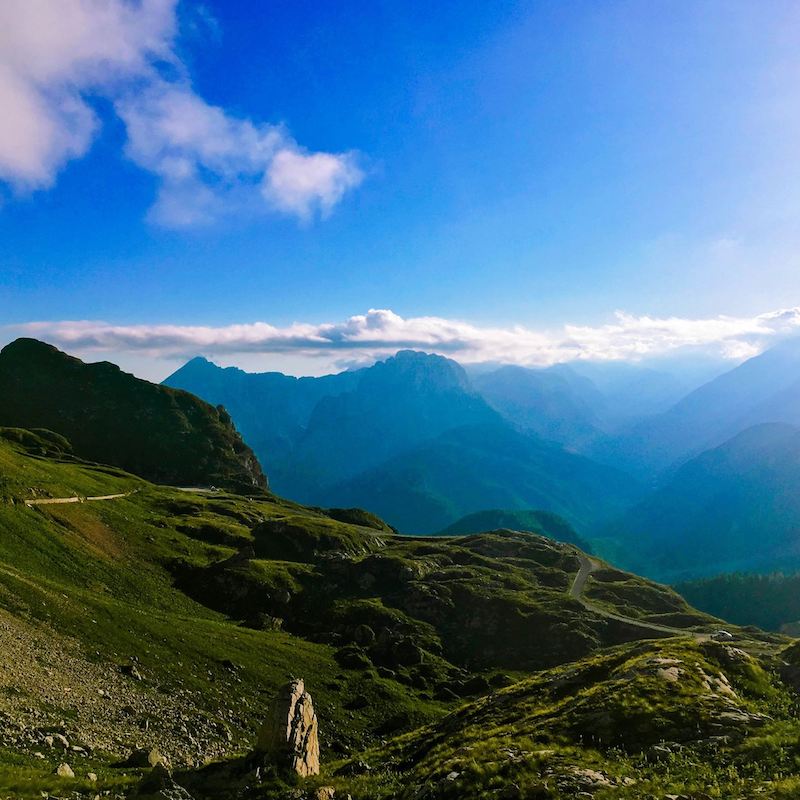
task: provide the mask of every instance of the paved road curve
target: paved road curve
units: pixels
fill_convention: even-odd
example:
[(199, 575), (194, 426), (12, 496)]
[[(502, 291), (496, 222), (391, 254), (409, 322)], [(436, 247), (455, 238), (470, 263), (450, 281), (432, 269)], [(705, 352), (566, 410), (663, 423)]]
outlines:
[(569, 590), (569, 595), (575, 598), (588, 610), (606, 618), (616, 620), (632, 626), (653, 632), (684, 636), (691, 636), (700, 641), (704, 641), (710, 638), (709, 634), (647, 622), (612, 612), (596, 605), (582, 595), (587, 579), (592, 572), (602, 567), (600, 563), (579, 552), (580, 567)]
[(600, 564), (582, 554), (579, 554), (581, 564), (578, 572), (569, 591), (570, 596), (580, 599), (584, 587), (590, 573), (599, 568)]

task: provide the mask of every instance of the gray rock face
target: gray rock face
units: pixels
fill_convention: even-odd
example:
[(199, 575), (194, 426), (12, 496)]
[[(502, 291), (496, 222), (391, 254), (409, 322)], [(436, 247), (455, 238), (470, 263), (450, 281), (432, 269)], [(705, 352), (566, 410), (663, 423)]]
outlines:
[(292, 681), (280, 690), (273, 701), (267, 718), (259, 733), (256, 749), (257, 754), (277, 765), (304, 777), (318, 774), (320, 769), (319, 754), (318, 723), (311, 696), (305, 690), (303, 679)]

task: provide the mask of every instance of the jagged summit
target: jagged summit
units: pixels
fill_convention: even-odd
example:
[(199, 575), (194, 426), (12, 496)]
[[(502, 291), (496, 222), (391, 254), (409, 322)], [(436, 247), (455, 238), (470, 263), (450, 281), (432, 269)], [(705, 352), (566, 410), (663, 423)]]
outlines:
[(398, 351), (395, 355), (375, 363), (372, 367), (362, 370), (362, 381), (373, 382), (396, 380), (405, 388), (432, 390), (452, 389), (473, 392), (472, 387), (466, 372), (460, 364), (443, 356), (409, 349)]

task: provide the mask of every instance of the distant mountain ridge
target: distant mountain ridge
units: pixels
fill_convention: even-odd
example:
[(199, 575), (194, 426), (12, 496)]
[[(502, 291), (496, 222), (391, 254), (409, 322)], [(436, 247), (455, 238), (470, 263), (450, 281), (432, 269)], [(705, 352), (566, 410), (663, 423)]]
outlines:
[(320, 488), (355, 475), (408, 448), (460, 424), (474, 424), (499, 421), (499, 416), (472, 390), (465, 372), (457, 363), (443, 357), (402, 350), (394, 356), (368, 368), (317, 378), (296, 378), (278, 373), (247, 373), (234, 368), (223, 369), (203, 359), (194, 359), (163, 381), (165, 385), (190, 391), (213, 403), (225, 405), (250, 443), (270, 466), (272, 486), (278, 493), (306, 502), (318, 502)]
[[(565, 516), (573, 525), (590, 526), (620, 510), (638, 496), (634, 481), (618, 472), (565, 452), (563, 448), (513, 424), (482, 397), (463, 368), (449, 358), (412, 351), (400, 351), (394, 356), (365, 369), (317, 378), (290, 378), (272, 373), (252, 375), (194, 359), (167, 379), (165, 384), (187, 389), (214, 403), (224, 403), (257, 452), (269, 463), (273, 489), (298, 501), (322, 505), (357, 505), (376, 512), (400, 530), (413, 533), (433, 533), (467, 513), (488, 508), (542, 508)], [(511, 488), (500, 485), (509, 478)]]
[[(376, 467), (397, 455), (455, 428), (472, 425), (501, 424), (500, 416), (474, 391), (463, 369), (455, 362), (440, 356), (401, 351), (396, 355), (360, 372), (358, 383), (351, 391), (324, 397), (316, 406), (300, 439), (292, 462), (295, 468), (307, 470), (310, 491), (336, 483)], [(298, 498), (310, 501), (311, 497), (301, 493)]]
[(666, 412), (641, 421), (626, 433), (606, 445), (603, 452), (594, 452), (597, 457), (637, 471), (644, 470), (654, 475), (703, 451), (717, 446), (749, 427), (763, 423), (784, 423), (800, 425), (800, 338), (791, 338), (715, 378), (689, 394)]
[(352, 478), (331, 486), (323, 496), (323, 504), (336, 502), (367, 507), (402, 531), (414, 533), (434, 533), (467, 514), (491, 508), (521, 509), (534, 508), (550, 511), (563, 517), (580, 531), (594, 531), (599, 521), (614, 517), (641, 497), (641, 488), (630, 476), (564, 450), (556, 444), (517, 432), (502, 422), (494, 424), (470, 426), (452, 429)]
[(666, 483), (608, 527), (607, 534), (624, 543), (619, 552), (621, 561), (627, 568), (636, 565), (651, 577), (670, 581), (704, 576), (722, 572), (791, 570), (800, 567), (800, 429), (783, 423), (768, 423), (751, 427), (719, 446), (701, 454), (683, 464)]
[(317, 378), (307, 377), (296, 378), (279, 372), (249, 373), (235, 367), (222, 368), (200, 356), (189, 361), (166, 379), (162, 385), (189, 391), (216, 405), (223, 405), (233, 418), (244, 439), (270, 464), (270, 477), (273, 486), (281, 490), (283, 483), (279, 465), (291, 455), (295, 443), (307, 426), (313, 410), (323, 397), (334, 396), (355, 388), (359, 376), (357, 371), (341, 373)]
[(87, 364), (35, 339), (19, 339), (0, 350), (0, 425), (17, 428), (44, 428), (67, 437), (78, 457), (116, 466), (152, 481), (176, 485), (215, 485), (244, 491), (267, 487), (267, 480), (254, 453), (244, 442), (224, 409), (215, 407), (187, 392), (153, 384), (123, 372), (116, 366), (107, 362)]
[(604, 398), (589, 379), (581, 377), (570, 370), (534, 369), (509, 365), (474, 377), (474, 383), (476, 388), (492, 407), (521, 429), (562, 444), (571, 449), (580, 450), (604, 434), (605, 423), (602, 417)]

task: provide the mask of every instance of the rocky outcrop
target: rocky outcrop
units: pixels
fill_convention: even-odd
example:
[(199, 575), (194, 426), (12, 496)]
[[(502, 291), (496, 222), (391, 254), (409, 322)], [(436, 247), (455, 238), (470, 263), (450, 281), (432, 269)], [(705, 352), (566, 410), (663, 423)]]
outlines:
[(320, 769), (319, 754), (318, 723), (310, 694), (305, 691), (304, 680), (298, 679), (290, 682), (280, 690), (273, 701), (267, 718), (260, 731), (256, 747), (257, 756), (268, 762), (304, 777), (318, 774)]

